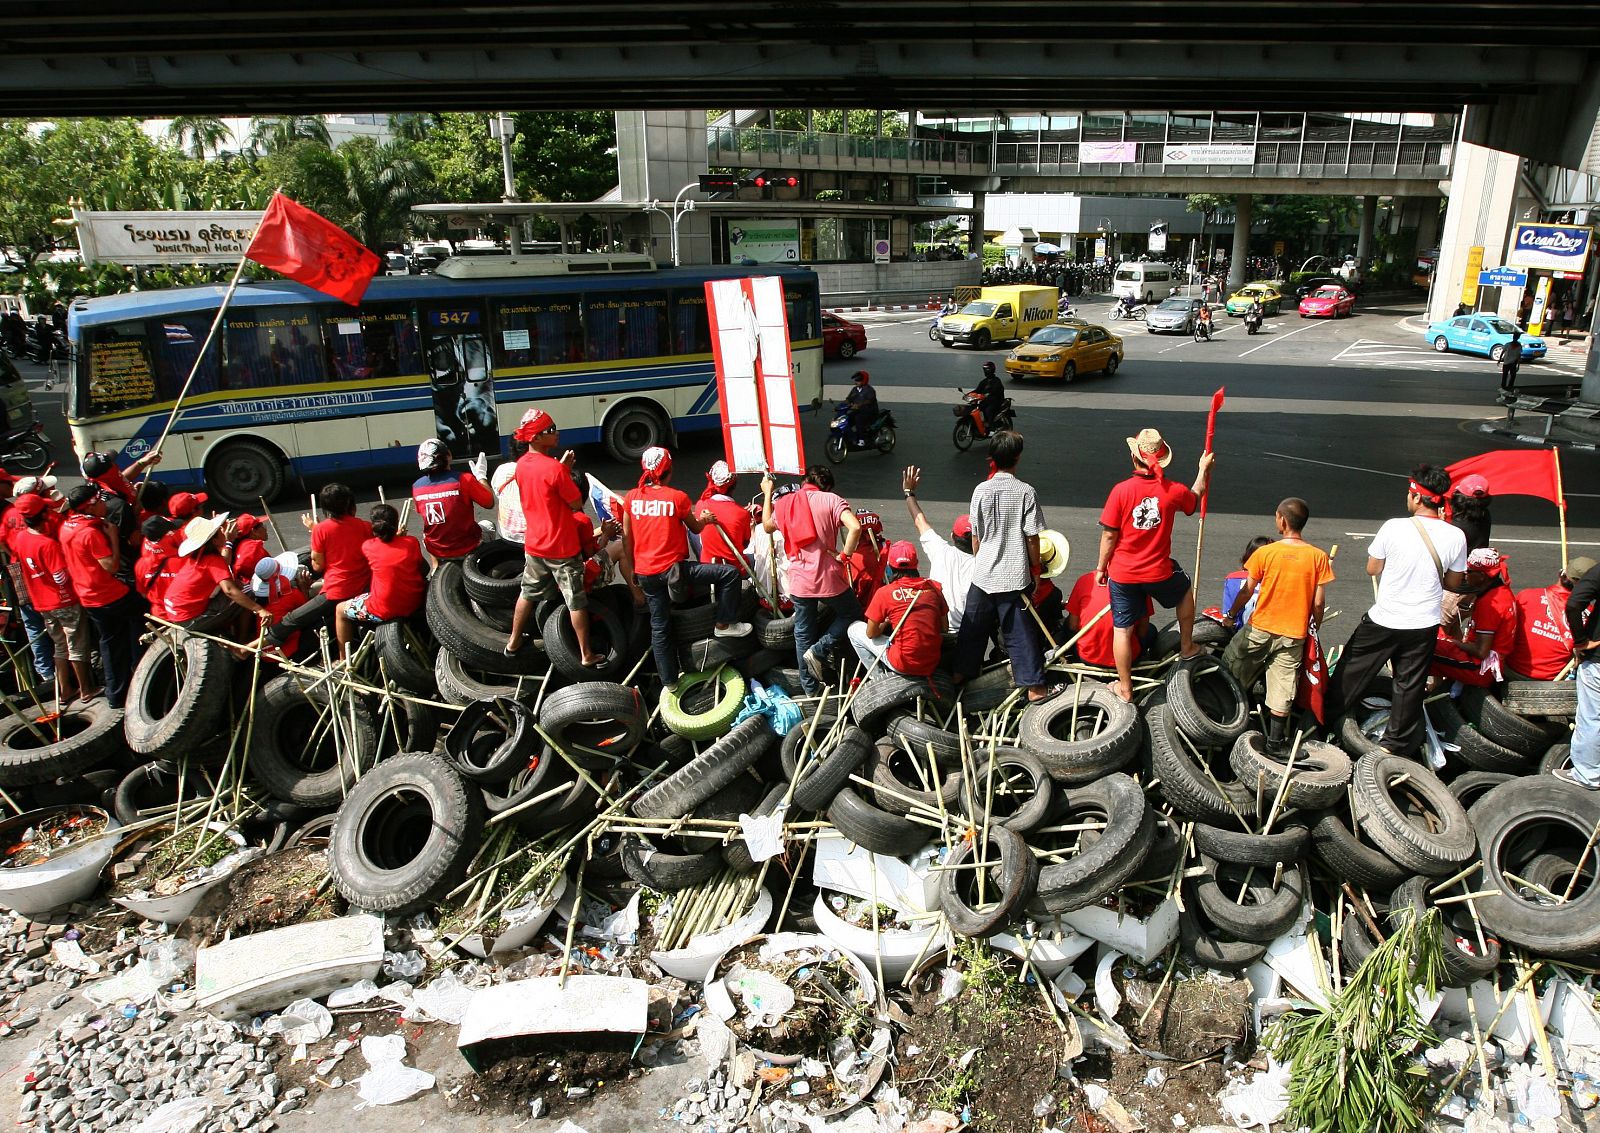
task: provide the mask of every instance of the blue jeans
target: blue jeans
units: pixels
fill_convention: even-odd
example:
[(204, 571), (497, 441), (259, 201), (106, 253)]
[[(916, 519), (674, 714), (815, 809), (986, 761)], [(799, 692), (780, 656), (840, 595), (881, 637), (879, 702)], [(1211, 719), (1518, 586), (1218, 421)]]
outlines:
[(148, 604), (136, 592), (130, 591), (121, 598), (105, 606), (84, 608), (97, 632), (100, 649), (106, 699), (111, 708), (123, 709), (132, 670), (142, 650), (139, 640), (143, 632)]
[[(680, 674), (678, 654), (671, 619), (672, 602), (668, 592), (668, 572), (651, 575), (636, 574), (636, 582), (645, 594), (651, 622), (651, 647), (658, 674), (665, 685), (677, 680)], [(707, 564), (685, 561), (679, 564), (684, 582), (692, 588), (715, 587), (717, 604), (716, 623), (722, 625), (731, 624), (737, 620), (740, 591), (740, 574), (737, 568), (724, 564)]]
[(1043, 651), (1038, 626), (1024, 604), (1025, 591), (990, 594), (974, 583), (969, 588), (967, 603), (957, 638), (955, 672), (965, 680), (978, 675), (993, 628), (998, 623), (1011, 664), (1014, 683), (1018, 688), (1036, 688), (1045, 686)]
[[(862, 609), (852, 589), (847, 587), (837, 595), (826, 598), (813, 598), (793, 597), (794, 611), (794, 638), (802, 687), (807, 695), (818, 695), (820, 686), (805, 664), (806, 654), (814, 648), (820, 650), (819, 655), (831, 654), (845, 638), (851, 623), (862, 618)], [(819, 610), (826, 605), (835, 614), (826, 631), (818, 631)]]
[(1577, 709), (1576, 726), (1571, 744), (1570, 761), (1575, 776), (1586, 785), (1600, 785), (1600, 658), (1581, 662), (1576, 669), (1577, 692)]
[(28, 647), (32, 655), (34, 669), (43, 682), (54, 681), (55, 669), (53, 647), (50, 639), (46, 632), (43, 618), (30, 603), (18, 601), (18, 611), (27, 633)]

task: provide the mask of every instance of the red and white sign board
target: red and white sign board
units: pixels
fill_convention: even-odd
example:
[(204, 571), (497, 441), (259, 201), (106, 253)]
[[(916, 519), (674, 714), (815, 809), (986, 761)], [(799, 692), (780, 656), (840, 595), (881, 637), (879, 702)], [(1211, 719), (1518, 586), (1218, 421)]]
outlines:
[(722, 414), (726, 458), (736, 472), (767, 471), (801, 476), (805, 466), (781, 280), (776, 277), (749, 278), (709, 281), (705, 285)]

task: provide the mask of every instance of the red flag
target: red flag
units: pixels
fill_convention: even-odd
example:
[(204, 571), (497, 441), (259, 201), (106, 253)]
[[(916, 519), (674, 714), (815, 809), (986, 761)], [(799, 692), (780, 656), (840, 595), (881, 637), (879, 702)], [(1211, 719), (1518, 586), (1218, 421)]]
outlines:
[(1317, 629), (1310, 627), (1305, 644), (1295, 703), (1296, 707), (1310, 710), (1320, 725), (1325, 722), (1325, 704), (1328, 673)]
[[(1225, 387), (1221, 387), (1213, 393), (1208, 420), (1204, 451), (1208, 453), (1212, 451), (1215, 432), (1217, 415), (1224, 402)], [(1201, 516), (1205, 517), (1210, 496), (1209, 490), (1201, 501)]]
[(279, 193), (275, 193), (244, 256), (262, 265), (355, 307), (382, 263), (378, 256), (329, 220)]
[(1478, 474), (1487, 479), (1491, 495), (1524, 495), (1540, 497), (1563, 506), (1557, 462), (1559, 458), (1557, 449), (1543, 449), (1496, 450), (1457, 462), (1445, 468), (1454, 484), (1469, 474)]

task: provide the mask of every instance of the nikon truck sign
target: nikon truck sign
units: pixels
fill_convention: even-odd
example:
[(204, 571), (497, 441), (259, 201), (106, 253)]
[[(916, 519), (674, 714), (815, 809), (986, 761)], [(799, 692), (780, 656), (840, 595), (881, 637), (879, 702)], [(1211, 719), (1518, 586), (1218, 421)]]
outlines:
[(154, 211), (100, 212), (73, 210), (83, 262), (132, 265), (236, 264), (244, 253), (263, 215), (261, 211), (210, 211), (204, 212)]

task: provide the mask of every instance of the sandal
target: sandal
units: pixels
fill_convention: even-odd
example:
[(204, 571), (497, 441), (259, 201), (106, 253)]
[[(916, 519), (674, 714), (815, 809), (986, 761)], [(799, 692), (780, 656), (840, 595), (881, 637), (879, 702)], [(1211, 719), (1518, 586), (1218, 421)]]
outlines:
[(1030, 697), (1026, 698), (1028, 705), (1035, 705), (1044, 703), (1059, 695), (1070, 686), (1066, 683), (1059, 683), (1045, 686), (1044, 695), (1036, 698)]

